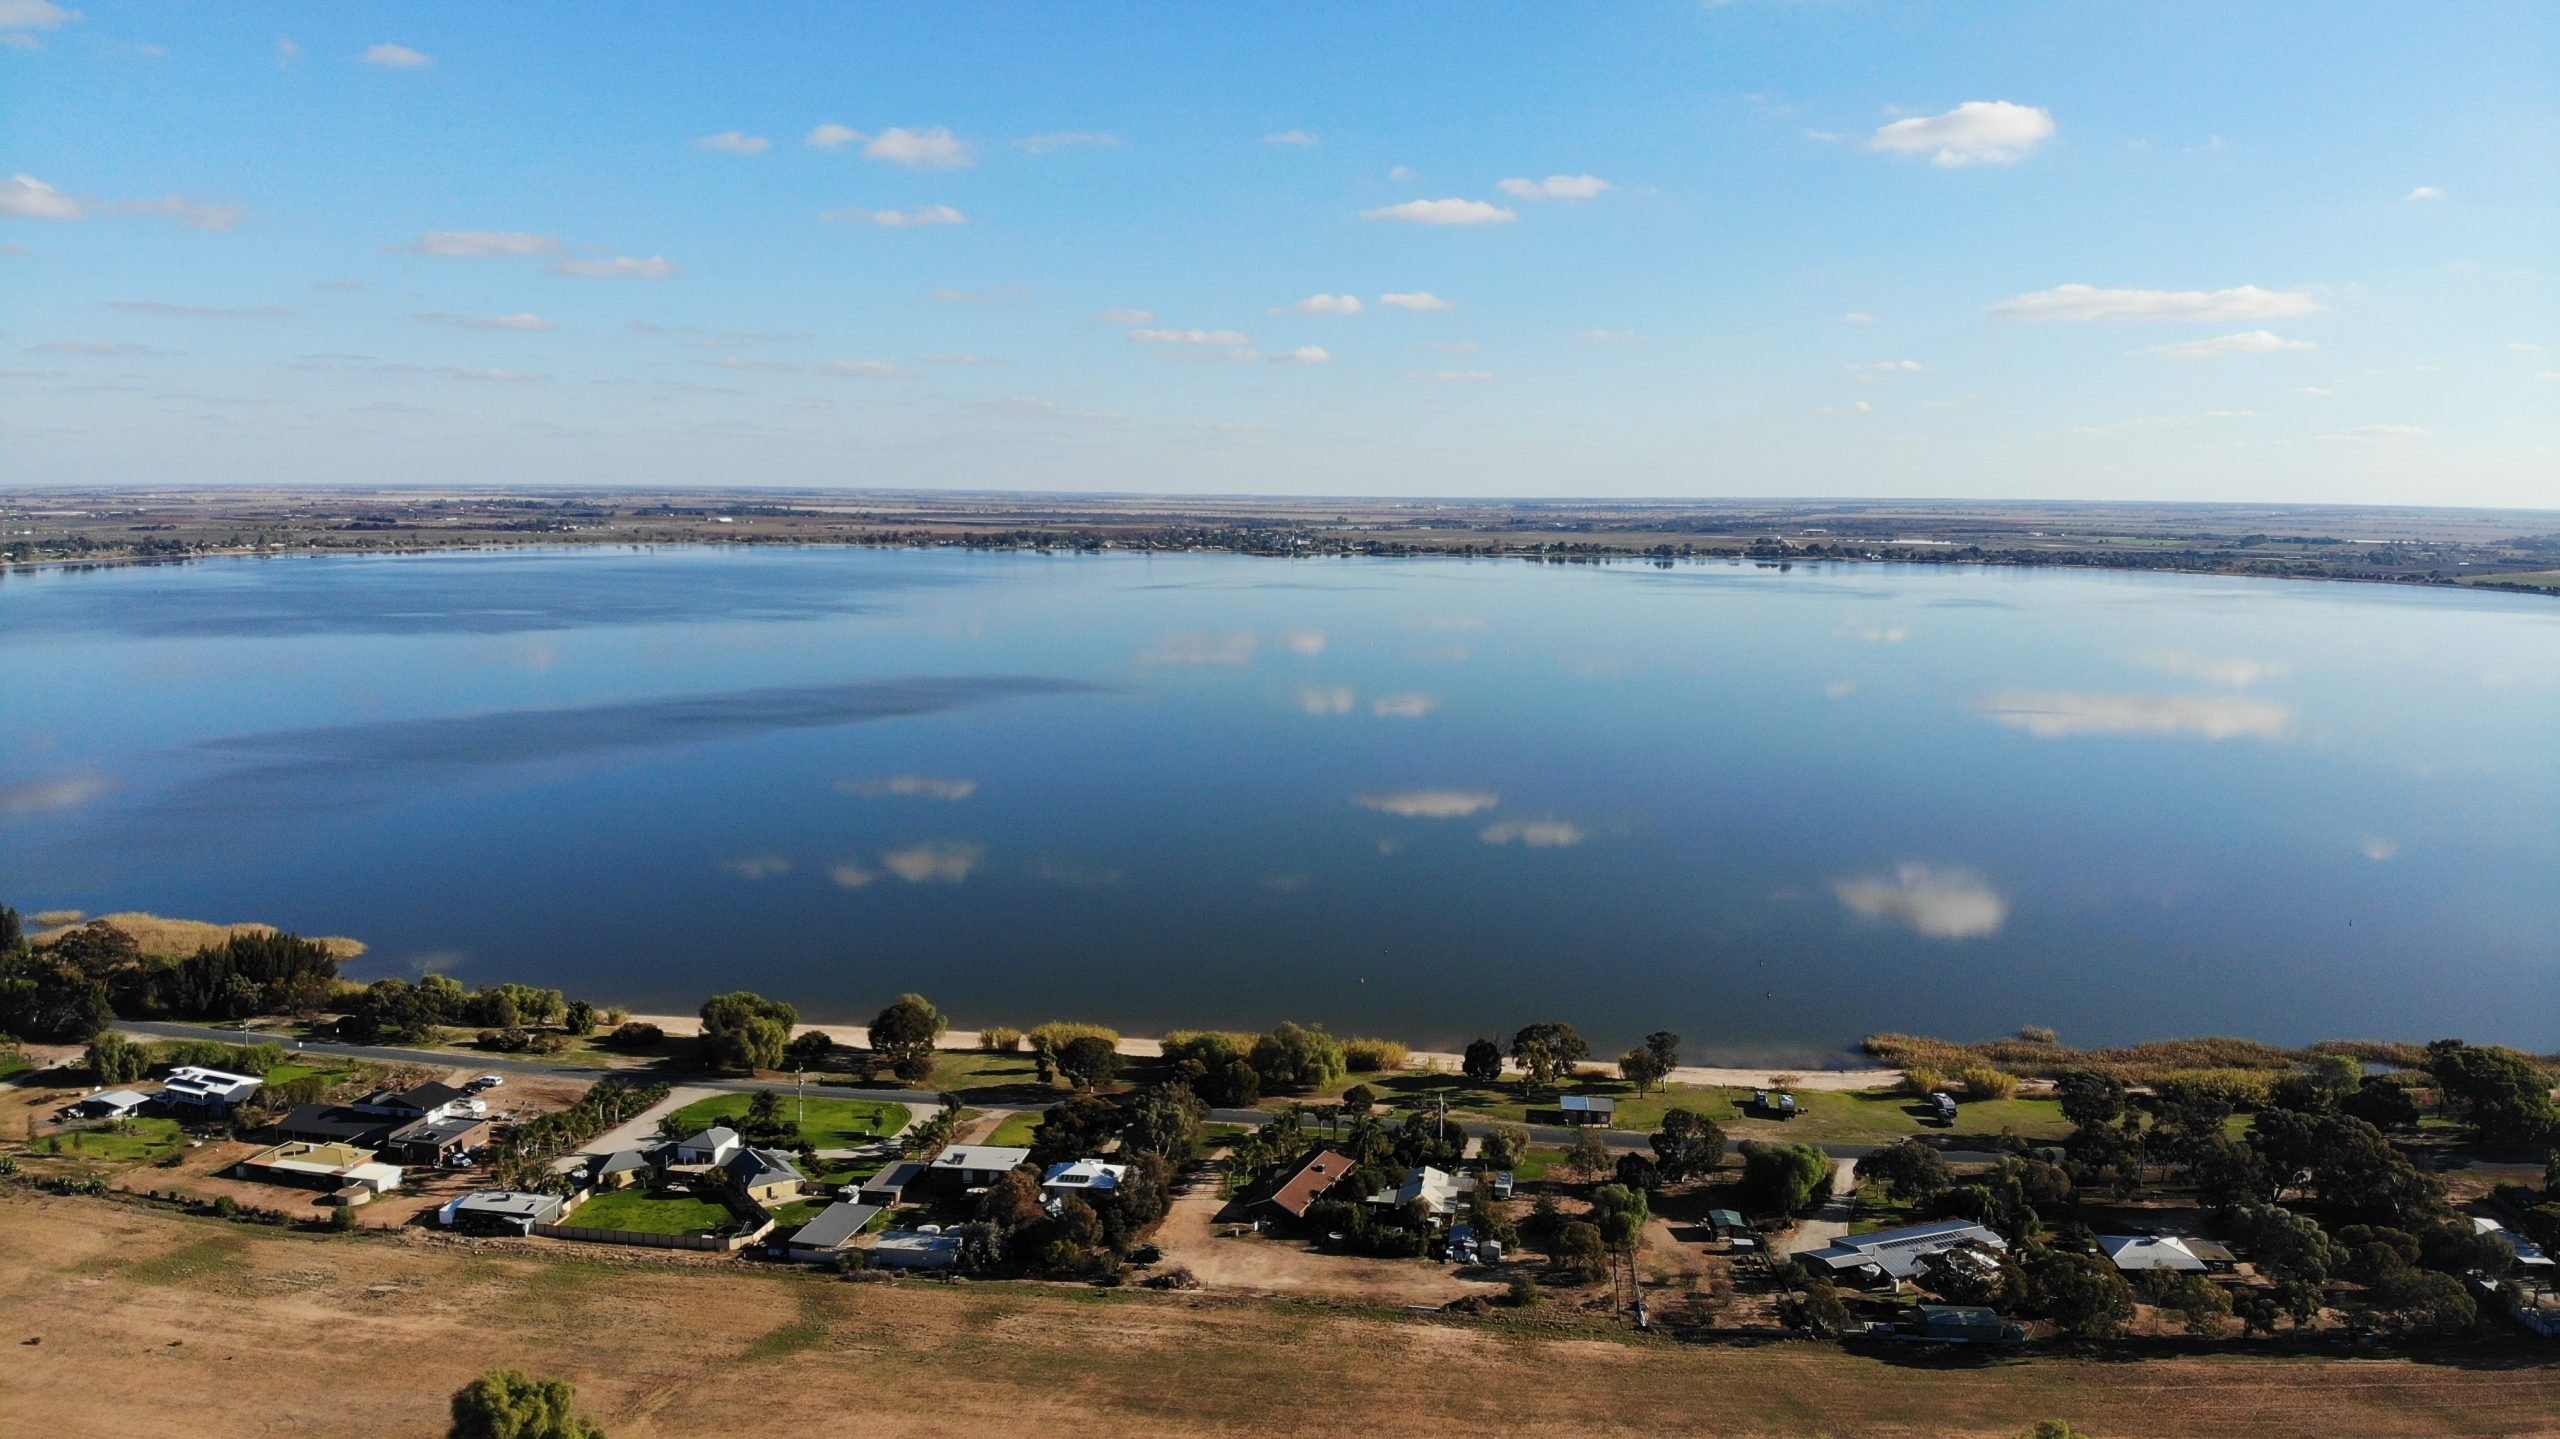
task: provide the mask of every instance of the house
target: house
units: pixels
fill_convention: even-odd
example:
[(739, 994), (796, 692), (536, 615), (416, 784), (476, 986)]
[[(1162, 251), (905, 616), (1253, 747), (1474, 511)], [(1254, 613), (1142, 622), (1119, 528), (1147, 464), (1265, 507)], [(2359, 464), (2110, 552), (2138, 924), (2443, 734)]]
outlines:
[(1061, 1198), (1070, 1194), (1114, 1193), (1128, 1172), (1128, 1166), (1102, 1162), (1095, 1158), (1051, 1165), (1044, 1175), (1041, 1187), (1044, 1193), (1053, 1198)]
[(826, 1262), (835, 1258), (884, 1210), (880, 1206), (839, 1201), (828, 1206), (799, 1227), (784, 1245), (787, 1257), (802, 1262)]
[(310, 1104), (298, 1106), (274, 1123), (272, 1130), (280, 1139), (317, 1143), (338, 1143), (370, 1148), (378, 1146), (391, 1132), (404, 1126), (405, 1121), (378, 1113), (360, 1111), (350, 1106)]
[(1986, 1307), (1924, 1304), (1915, 1307), (1916, 1323), (1897, 1327), (1897, 1337), (1952, 1343), (2020, 1343), (2026, 1338), (2023, 1326), (2002, 1321), (1996, 1311)]
[(150, 1101), (151, 1096), (130, 1090), (111, 1090), (92, 1094), (66, 1107), (63, 1113), (72, 1118), (91, 1120), (125, 1118), (135, 1113)]
[(378, 1162), (373, 1152), (344, 1144), (289, 1141), (242, 1160), (235, 1167), (235, 1176), (246, 1180), (361, 1193), (365, 1196), (399, 1187), (403, 1175), (397, 1166)]
[(443, 1083), (428, 1082), (404, 1090), (378, 1089), (350, 1102), (346, 1107), (357, 1112), (411, 1120), (444, 1117), (457, 1102), (471, 1098), (467, 1091)]
[(443, 1225), (458, 1232), (490, 1234), (528, 1234), (534, 1224), (558, 1224), (567, 1216), (567, 1201), (560, 1196), (533, 1192), (495, 1190), (473, 1193), (447, 1203), (440, 1212)]
[(596, 1158), (589, 1165), (589, 1187), (598, 1191), (626, 1188), (643, 1181), (653, 1168), (650, 1152), (638, 1149), (626, 1149), (612, 1152)]
[(943, 1269), (955, 1267), (958, 1261), (958, 1239), (951, 1234), (893, 1230), (881, 1235), (869, 1252), (872, 1267), (906, 1269)]
[(801, 1193), (807, 1183), (805, 1175), (797, 1169), (789, 1157), (777, 1151), (742, 1147), (721, 1167), (730, 1184), (749, 1199), (762, 1203), (794, 1197)]
[(1912, 1277), (1925, 1257), (1969, 1244), (2004, 1253), (2009, 1246), (1999, 1235), (1975, 1222), (1952, 1220), (1842, 1237), (1824, 1248), (1797, 1253), (1794, 1257), (1808, 1264), (1818, 1265), (1835, 1276), (1866, 1282), (1889, 1280), (1898, 1283)]
[(872, 1178), (861, 1184), (855, 1196), (859, 1202), (886, 1207), (904, 1203), (908, 1192), (924, 1175), (928, 1166), (922, 1161), (900, 1161), (887, 1166)]
[(2124, 1236), (2100, 1235), (2095, 1242), (2121, 1272), (2161, 1271), (2179, 1273), (2204, 1273), (2208, 1267), (2204, 1260), (2188, 1248), (2181, 1238), (2174, 1236)]
[(179, 1110), (224, 1115), (254, 1094), (264, 1083), (260, 1078), (193, 1066), (180, 1066), (171, 1071), (156, 1097), (164, 1104)]
[(1744, 1217), (1736, 1210), (1717, 1208), (1708, 1210), (1707, 1217), (1709, 1227), (1720, 1238), (1751, 1233)]
[(400, 1163), (427, 1166), (441, 1166), (467, 1151), (484, 1146), (491, 1136), (491, 1127), (486, 1121), (464, 1116), (419, 1119), (392, 1131), (381, 1144), (389, 1157)]
[(665, 1147), (661, 1152), (663, 1161), (671, 1166), (716, 1167), (724, 1165), (745, 1147), (743, 1139), (736, 1131), (725, 1126), (712, 1126)]
[(1351, 1172), (1354, 1163), (1347, 1157), (1331, 1149), (1319, 1149), (1303, 1157), (1281, 1177), (1271, 1194), (1258, 1201), (1258, 1206), (1268, 1206), (1293, 1219), (1304, 1219), (1310, 1206)]
[(1424, 1206), (1428, 1217), (1436, 1221), (1448, 1219), (1455, 1214), (1463, 1198), (1472, 1194), (1476, 1183), (1473, 1176), (1457, 1175), (1429, 1166), (1413, 1169), (1397, 1188), (1370, 1196), (1369, 1203), (1391, 1207), (1400, 1213), (1409, 1212), (1418, 1202)]
[(945, 1193), (982, 1188), (995, 1183), (1003, 1174), (1028, 1162), (1030, 1151), (1024, 1147), (979, 1145), (948, 1147), (927, 1166), (926, 1177), (935, 1188)]
[(1564, 1122), (1569, 1125), (1595, 1125), (1605, 1127), (1613, 1125), (1616, 1100), (1610, 1097), (1578, 1094), (1571, 1094), (1560, 1097), (1559, 1106)]
[(2538, 1245), (2509, 1230), (2494, 1220), (2475, 1216), (2471, 1221), (2476, 1234), (2493, 1235), (2505, 1241), (2515, 1253), (2516, 1263), (2520, 1268), (2545, 1269), (2554, 1267), (2554, 1260)]

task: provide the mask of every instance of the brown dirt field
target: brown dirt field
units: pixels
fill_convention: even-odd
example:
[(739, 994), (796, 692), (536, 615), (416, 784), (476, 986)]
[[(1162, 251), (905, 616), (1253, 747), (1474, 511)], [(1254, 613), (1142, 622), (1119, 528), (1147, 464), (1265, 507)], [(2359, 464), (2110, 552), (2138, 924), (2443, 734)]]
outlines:
[(488, 1367), (519, 1366), (573, 1381), (583, 1409), (617, 1439), (729, 1432), (743, 1393), (776, 1433), (937, 1435), (1096, 1429), (1119, 1436), (1352, 1432), (1391, 1414), (1400, 1432), (1635, 1435), (2012, 1436), (2040, 1418), (2061, 1416), (2102, 1437), (2250, 1434), (2255, 1439), (2560, 1433), (2560, 1357), (2436, 1366), (2397, 1360), (2163, 1359), (2132, 1364), (2040, 1358), (1956, 1365), (1928, 1356), (1891, 1364), (1808, 1343), (1693, 1347), (1559, 1326), (1547, 1332), (1258, 1301), (1005, 1285), (861, 1284), (732, 1265), (690, 1266), (423, 1239), (295, 1236), (107, 1202), (12, 1193), (0, 1197), (0, 1330), (10, 1344), (0, 1398), (11, 1431), (75, 1439), (103, 1436), (441, 1433), (449, 1393)]
[(1188, 1267), (1206, 1291), (1232, 1294), (1324, 1299), (1383, 1305), (1443, 1305), (1463, 1297), (1501, 1295), (1507, 1281), (1462, 1279), (1451, 1267), (1424, 1259), (1382, 1259), (1308, 1251), (1297, 1239), (1268, 1237), (1222, 1238), (1214, 1218), (1227, 1202), (1211, 1184), (1177, 1196), (1170, 1212), (1152, 1238), (1165, 1252), (1163, 1267)]

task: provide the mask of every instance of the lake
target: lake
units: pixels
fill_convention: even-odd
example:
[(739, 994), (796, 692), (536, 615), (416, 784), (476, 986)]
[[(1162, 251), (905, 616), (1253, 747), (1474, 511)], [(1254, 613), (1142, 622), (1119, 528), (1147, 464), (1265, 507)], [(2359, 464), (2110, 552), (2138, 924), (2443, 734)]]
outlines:
[(475, 984), (516, 978), (647, 1011), (753, 987), (849, 1029), (902, 990), (926, 991), (963, 1025), (1085, 1017), (1134, 1033), (1297, 1020), (1436, 1047), (1562, 1017), (1609, 1054), (1664, 1026), (1699, 1060), (1824, 1065), (1879, 1028), (1971, 1039), (2039, 1023), (2082, 1045), (2196, 1034), (2560, 1043), (2560, 606), (2533, 597), (2313, 583), (1959, 567), (1330, 559), (676, 547), (235, 560), (0, 575), (0, 897), (25, 911), (134, 909), (364, 938), (358, 978), (441, 970)]

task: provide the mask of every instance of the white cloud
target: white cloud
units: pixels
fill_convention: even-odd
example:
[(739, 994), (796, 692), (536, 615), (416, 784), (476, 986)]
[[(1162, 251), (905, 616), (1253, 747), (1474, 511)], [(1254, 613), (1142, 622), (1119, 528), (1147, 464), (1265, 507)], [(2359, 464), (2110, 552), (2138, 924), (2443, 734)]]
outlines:
[(2311, 341), (2281, 337), (2270, 331), (2260, 329), (2211, 338), (2150, 347), (2140, 352), (2171, 359), (2204, 359), (2229, 354), (2244, 354), (2315, 350), (2319, 347)]
[(1869, 401), (1859, 400), (1848, 406), (1821, 406), (1821, 413), (1829, 415), (1862, 415), (1872, 413), (1873, 407)]
[(951, 802), (963, 801), (973, 796), (979, 787), (976, 780), (964, 778), (945, 778), (922, 775), (900, 775), (878, 779), (849, 779), (836, 781), (834, 787), (837, 791), (865, 798), (909, 797)]
[(789, 857), (781, 855), (758, 855), (725, 861), (719, 867), (722, 872), (740, 880), (756, 881), (788, 874), (793, 870), (793, 862)]
[(961, 168), (975, 165), (972, 146), (942, 126), (915, 130), (895, 127), (882, 131), (867, 144), (863, 153), (868, 157), (918, 168)]
[(1914, 360), (1902, 359), (1851, 364), (1848, 368), (1853, 372), (1869, 374), (1904, 373), (1916, 373), (1924, 371), (1925, 366)]
[(434, 372), (443, 377), (466, 381), (509, 384), (546, 382), (552, 377), (548, 373), (528, 372), (499, 368), (445, 367)]
[(2310, 296), (2297, 292), (2279, 292), (2248, 285), (2214, 291), (2176, 291), (2098, 288), (2083, 284), (2067, 284), (2014, 297), (1992, 307), (1993, 313), (2027, 321), (2188, 322), (2283, 319), (2314, 313), (2324, 308)]
[(2150, 652), (2138, 658), (2138, 663), (2163, 672), (2235, 688), (2245, 688), (2264, 680), (2281, 678), (2291, 673), (2291, 666), (2281, 661), (2265, 661), (2243, 658), (2218, 658), (2181, 652)]
[(1480, 830), (1479, 837), (1484, 843), (1496, 845), (1520, 844), (1529, 848), (1560, 848), (1578, 845), (1589, 836), (1574, 823), (1553, 819), (1537, 820), (1508, 820), (1495, 823)]
[(845, 862), (829, 868), (829, 877), (837, 886), (849, 889), (865, 888), (876, 882), (879, 875), (856, 862)]
[(1254, 634), (1241, 632), (1220, 634), (1189, 632), (1162, 635), (1152, 647), (1137, 657), (1140, 664), (1242, 664), (1251, 660), (1260, 643)]
[(2396, 842), (2384, 837), (2368, 837), (2359, 846), (2360, 852), (2372, 862), (2386, 862), (2399, 855), (2399, 847)]
[(365, 50), (360, 57), (360, 63), (379, 67), (398, 68), (423, 68), (432, 64), (432, 58), (423, 52), (403, 45), (384, 43), (374, 45)]
[(1150, 324), (1157, 318), (1156, 313), (1150, 310), (1131, 308), (1116, 308), (1103, 311), (1095, 318), (1102, 323), (1117, 326), (1141, 326)]
[(1417, 692), (1409, 692), (1380, 697), (1372, 702), (1372, 714), (1382, 717), (1407, 718), (1423, 718), (1438, 709), (1443, 702), (1436, 696)]
[(1834, 629), (1834, 636), (1858, 639), (1871, 644), (1901, 644), (1911, 636), (1911, 629), (1905, 625), (1868, 624), (1864, 625), (1846, 625)]
[(1352, 803), (1367, 809), (1408, 818), (1441, 819), (1465, 818), (1492, 808), (1499, 803), (1499, 795), (1494, 792), (1466, 790), (1414, 790), (1384, 794), (1355, 796)]
[(1289, 350), (1271, 357), (1272, 363), (1297, 365), (1318, 365), (1331, 363), (1333, 357), (1322, 346), (1306, 345)]
[(1312, 656), (1323, 653), (1328, 642), (1325, 632), (1313, 630), (1302, 630), (1285, 633), (1279, 637), (1279, 644), (1299, 655)]
[(191, 228), (212, 231), (227, 231), (239, 225), (249, 213), (246, 206), (234, 203), (200, 201), (178, 196), (167, 196), (162, 198), (118, 202), (104, 208), (123, 213), (166, 215)]
[(554, 322), (536, 314), (524, 312), (491, 316), (475, 316), (438, 312), (419, 313), (413, 317), (423, 322), (451, 325), (462, 328), (524, 332), (548, 331), (556, 328)]
[(1272, 314), (1295, 312), (1305, 314), (1347, 316), (1362, 314), (1366, 307), (1356, 295), (1323, 293), (1319, 292), (1285, 306), (1273, 306), (1268, 312)]
[(1968, 101), (1943, 114), (1897, 120), (1880, 127), (1866, 143), (1869, 150), (1893, 153), (1928, 153), (1936, 166), (1955, 167), (1977, 164), (2011, 164), (2023, 159), (2056, 133), (2052, 115), (2044, 109), (2001, 101)]
[(1641, 334), (1631, 329), (1618, 329), (1594, 328), (1581, 331), (1577, 338), (1587, 343), (1632, 343), (1641, 339)]
[(1242, 346), (1250, 343), (1249, 337), (1240, 332), (1228, 330), (1140, 328), (1129, 330), (1127, 337), (1131, 342), (1142, 344), (1174, 344), (1220, 346)]
[(2409, 192), (2403, 199), (2414, 202), (2439, 201), (2446, 198), (2446, 191), (2431, 185), (2421, 185)]
[(1841, 316), (1841, 323), (1860, 325), (1876, 324), (1876, 317), (1871, 314), (1853, 311)]
[(567, 248), (557, 236), (519, 232), (466, 232), (428, 231), (406, 248), (420, 254), (462, 258), (485, 258), (509, 256), (536, 256), (557, 254)]
[(280, 36), (276, 43), (277, 64), (281, 67), (288, 67), (299, 63), (303, 54), (302, 48), (290, 37)]
[(1267, 134), (1263, 137), (1265, 143), (1284, 146), (1311, 147), (1320, 144), (1320, 137), (1303, 130), (1293, 129), (1277, 133)]
[(1340, 686), (1303, 688), (1298, 692), (1297, 701), (1300, 709), (1309, 715), (1326, 716), (1349, 714), (1356, 706), (1356, 694), (1351, 688)]
[(2390, 443), (2411, 439), (2428, 437), (2433, 433), (2424, 427), (2408, 424), (2368, 424), (2321, 436), (2324, 441), (2365, 444)]
[(2527, 342), (2509, 342), (2504, 346), (2508, 352), (2527, 354), (2539, 354), (2546, 348), (2539, 343)]
[(1444, 370), (1432, 372), (1412, 372), (1407, 375), (1408, 379), (1439, 383), (1469, 383), (1488, 382), (1497, 378), (1494, 372), (1483, 370)]
[(1925, 937), (1944, 939), (1986, 938), (2000, 933), (2010, 912), (2008, 902), (1978, 876), (1963, 870), (1907, 862), (1897, 865), (1891, 876), (1859, 876), (1833, 880), (1831, 887), (1837, 899), (1849, 911), (1869, 919), (1898, 923)]
[(866, 379), (903, 379), (912, 377), (912, 372), (893, 363), (877, 360), (831, 360), (818, 367), (822, 373), (844, 377)]
[(1413, 311), (1445, 311), (1455, 308), (1453, 304), (1429, 292), (1391, 292), (1380, 295), (1380, 306)]
[(83, 18), (83, 12), (55, 5), (48, 0), (0, 0), (0, 31), (54, 30)]
[(18, 173), (0, 188), (0, 214), (17, 218), (68, 221), (84, 219), (87, 213), (81, 202), (28, 175)]
[(1023, 152), (1036, 155), (1050, 153), (1064, 149), (1084, 147), (1117, 147), (1121, 143), (1117, 136), (1105, 133), (1078, 131), (1060, 131), (1026, 137), (1013, 141), (1015, 147)]
[(846, 207), (823, 212), (821, 220), (840, 223), (866, 224), (891, 228), (912, 228), (962, 225), (967, 223), (967, 217), (956, 208), (943, 204), (930, 204), (903, 210), (876, 210), (859, 207)]
[(1364, 218), (1440, 226), (1465, 226), (1508, 223), (1516, 221), (1517, 213), (1486, 201), (1448, 198), (1444, 199), (1419, 199), (1363, 212)]
[(1410, 183), (1418, 178), (1418, 173), (1411, 168), (1403, 165), (1398, 165), (1391, 168), (1388, 174), (1391, 180), (1401, 183)]
[(680, 272), (680, 266), (662, 256), (645, 258), (619, 257), (596, 259), (563, 259), (549, 267), (553, 273), (590, 278), (668, 278)]
[(252, 306), (240, 307), (188, 304), (148, 300), (119, 300), (107, 302), (107, 308), (120, 313), (148, 315), (167, 318), (204, 319), (238, 319), (245, 318), (268, 319), (289, 317), (293, 312), (289, 309), (277, 306)]
[(921, 362), (975, 366), (1000, 364), (1004, 363), (1002, 359), (983, 356), (969, 352), (934, 352), (915, 355), (915, 359)]
[(1593, 175), (1551, 175), (1542, 180), (1510, 178), (1499, 181), (1497, 188), (1507, 194), (1522, 198), (1582, 200), (1595, 197), (1613, 188), (1610, 182)]
[(970, 842), (922, 843), (906, 849), (883, 853), (881, 863), (901, 879), (911, 884), (938, 883), (956, 884), (964, 880), (981, 865), (985, 854), (985, 846)]
[(804, 145), (827, 150), (836, 150), (848, 145), (865, 141), (868, 137), (862, 133), (840, 123), (829, 122), (816, 125), (804, 138)]
[(2303, 397), (2324, 398), (2332, 396), (2335, 392), (2329, 388), (2318, 386), (2299, 386), (2289, 391), (2290, 394)]
[(1984, 695), (1975, 706), (1995, 722), (2041, 739), (2097, 735), (2193, 735), (2216, 741), (2237, 738), (2281, 739), (2291, 732), (2295, 714), (2289, 707), (2274, 702), (2226, 696), (2134, 696), (2060, 692), (2012, 693)]
[(30, 814), (78, 807), (105, 793), (110, 788), (104, 779), (84, 776), (45, 781), (35, 781), (0, 787), (0, 814)]
[(695, 142), (696, 148), (738, 155), (754, 155), (767, 151), (772, 143), (767, 138), (733, 130), (699, 138)]

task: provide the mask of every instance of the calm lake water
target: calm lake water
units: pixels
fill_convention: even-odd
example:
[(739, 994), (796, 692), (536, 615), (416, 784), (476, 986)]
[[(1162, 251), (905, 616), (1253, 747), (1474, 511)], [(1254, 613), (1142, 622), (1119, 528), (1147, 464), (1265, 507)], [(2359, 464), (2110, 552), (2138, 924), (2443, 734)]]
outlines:
[(365, 938), (360, 977), (441, 969), (475, 983), (519, 978), (646, 1010), (751, 986), (838, 1021), (920, 988), (966, 1024), (1083, 1016), (1133, 1032), (1296, 1019), (1438, 1046), (1558, 1016), (1615, 1050), (1657, 1026), (1686, 1034), (1692, 1056), (1821, 1065), (1877, 1028), (1974, 1037), (2045, 1023), (2079, 1044), (2203, 1033), (2560, 1043), (2560, 606), (2523, 597), (2224, 579), (1947, 568), (1683, 566), (707, 549), (224, 561), (0, 577), (0, 896), (26, 911), (139, 909)]

